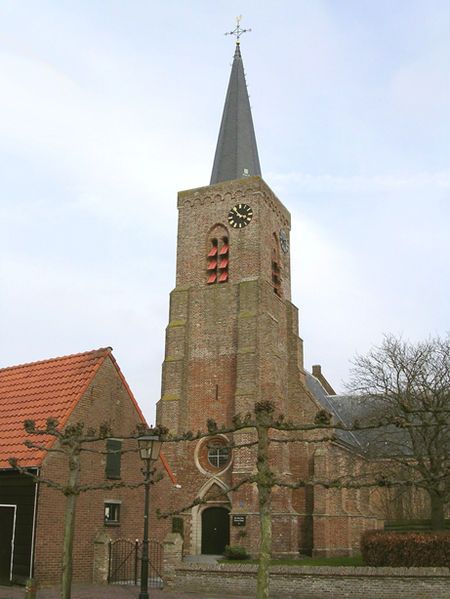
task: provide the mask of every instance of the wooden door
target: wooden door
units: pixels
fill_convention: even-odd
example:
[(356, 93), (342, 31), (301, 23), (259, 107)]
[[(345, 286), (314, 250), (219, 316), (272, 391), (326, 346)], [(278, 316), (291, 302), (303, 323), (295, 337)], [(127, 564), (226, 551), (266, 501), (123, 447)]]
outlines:
[(0, 584), (10, 583), (11, 579), (14, 537), (15, 513), (16, 506), (6, 505), (0, 505)]
[(228, 546), (230, 537), (229, 526), (229, 513), (227, 509), (219, 507), (206, 508), (202, 513), (202, 554), (217, 555), (222, 555), (227, 544)]

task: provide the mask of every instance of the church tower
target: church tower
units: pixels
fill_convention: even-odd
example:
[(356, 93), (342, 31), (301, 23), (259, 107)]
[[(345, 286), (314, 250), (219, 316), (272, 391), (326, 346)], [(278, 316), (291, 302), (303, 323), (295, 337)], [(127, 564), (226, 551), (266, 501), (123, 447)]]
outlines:
[[(170, 296), (170, 312), (162, 374), (162, 394), (157, 406), (157, 422), (176, 434), (206, 430), (207, 419), (213, 419), (220, 425), (231, 425), (233, 415), (250, 412), (258, 401), (271, 400), (287, 418), (309, 420), (318, 408), (306, 390), (301, 339), (298, 335), (298, 313), (291, 301), (290, 268), (290, 214), (262, 178), (239, 41), (239, 24), (237, 41), (219, 134), (210, 185), (180, 192), (178, 196), (178, 228), (176, 285)], [(164, 496), (165, 510), (190, 504), (196, 496), (209, 501), (183, 512), (185, 553), (221, 553), (226, 543), (244, 545), (252, 553), (257, 553), (259, 529), (257, 490), (247, 485), (232, 493), (225, 493), (244, 476), (256, 470), (252, 450), (228, 450), (227, 445), (232, 439), (218, 435), (207, 440), (177, 444), (163, 450), (181, 488)], [(299, 547), (308, 548), (308, 497), (304, 494), (278, 489), (273, 492), (273, 549), (276, 554), (297, 555)], [(307, 466), (307, 459), (299, 459), (286, 443), (273, 449), (279, 473), (289, 480), (298, 477)]]

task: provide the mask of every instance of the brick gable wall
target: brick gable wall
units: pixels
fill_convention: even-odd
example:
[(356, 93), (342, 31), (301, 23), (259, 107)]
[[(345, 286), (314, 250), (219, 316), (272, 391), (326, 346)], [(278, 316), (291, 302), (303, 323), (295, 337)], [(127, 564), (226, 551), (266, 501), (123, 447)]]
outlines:
[[(77, 503), (76, 526), (74, 549), (74, 581), (92, 582), (94, 539), (102, 530), (112, 538), (128, 538), (133, 540), (142, 536), (143, 516), (143, 487), (136, 489), (125, 489), (91, 491), (80, 495)], [(84, 422), (87, 427), (97, 427), (105, 421), (109, 421), (115, 436), (128, 435), (133, 431), (141, 418), (132, 402), (114, 365), (108, 356), (103, 363), (69, 419), (69, 423)], [(41, 484), (39, 491), (36, 540), (35, 573), (37, 580), (42, 584), (58, 582), (61, 575), (61, 563), (65, 501), (61, 493)], [(82, 483), (105, 482), (105, 456), (85, 453), (82, 458)], [(133, 452), (122, 455), (121, 479), (131, 482), (142, 482), (141, 463), (135, 443), (128, 441), (123, 444), (124, 449), (133, 448)], [(42, 477), (64, 483), (67, 475), (67, 463), (57, 454), (49, 454), (42, 467)], [(121, 500), (121, 526), (115, 527), (104, 526), (104, 501), (109, 499)], [(105, 443), (98, 443), (100, 451), (105, 451)]]

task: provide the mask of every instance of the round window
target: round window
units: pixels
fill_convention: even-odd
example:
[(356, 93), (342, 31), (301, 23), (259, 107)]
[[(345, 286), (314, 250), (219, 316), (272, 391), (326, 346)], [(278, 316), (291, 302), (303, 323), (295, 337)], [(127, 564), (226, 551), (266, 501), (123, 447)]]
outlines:
[(207, 452), (208, 462), (214, 467), (220, 469), (228, 463), (230, 455), (230, 451), (228, 447), (225, 447), (221, 445), (213, 445), (208, 448), (208, 454)]
[(232, 450), (229, 446), (230, 442), (223, 434), (200, 440), (195, 451), (197, 466), (203, 473), (216, 473), (225, 470), (231, 464), (232, 458)]

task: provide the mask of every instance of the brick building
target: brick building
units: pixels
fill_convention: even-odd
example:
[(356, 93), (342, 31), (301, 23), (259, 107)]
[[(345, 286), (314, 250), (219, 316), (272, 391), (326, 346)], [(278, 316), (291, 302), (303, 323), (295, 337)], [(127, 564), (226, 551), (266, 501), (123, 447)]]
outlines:
[[(277, 410), (292, 420), (311, 423), (319, 409), (328, 407), (327, 398), (332, 389), (317, 367), (313, 375), (305, 371), (303, 363), (303, 342), (299, 335), (298, 310), (291, 301), (290, 268), (290, 213), (262, 178), (238, 38), (219, 135), (210, 185), (180, 192), (178, 196), (178, 235), (176, 285), (170, 296), (170, 311), (162, 375), (162, 394), (157, 406), (157, 421), (175, 433), (205, 430), (208, 417), (229, 426), (235, 414), (252, 411), (256, 401), (270, 400), (275, 402)], [(227, 443), (249, 440), (244, 433), (234, 438), (218, 435), (211, 439), (179, 445), (164, 451), (182, 489), (165, 488), (164, 483), (155, 490), (158, 505), (163, 511), (188, 505), (195, 497), (211, 498), (206, 505), (197, 505), (182, 513), (186, 554), (221, 553), (227, 543), (244, 545), (254, 554), (258, 547), (258, 501), (255, 488), (247, 485), (232, 493), (225, 492), (256, 468), (253, 450), (228, 451)], [(317, 554), (348, 554), (357, 550), (361, 530), (379, 525), (371, 507), (369, 494), (362, 491), (287, 490), (274, 490), (272, 503), (273, 553), (280, 555), (297, 555), (298, 551)], [(278, 472), (286, 481), (296, 481), (314, 475), (322, 478), (337, 472), (361, 470), (367, 466), (366, 459), (353, 439), (342, 437), (332, 444), (283, 444), (271, 449)], [(168, 523), (155, 523), (161, 537), (168, 529)], [(223, 498), (214, 497), (218, 490), (225, 491)]]
[[(42, 484), (37, 485), (33, 480), (9, 467), (8, 457), (17, 457), (19, 465), (32, 469), (44, 478), (63, 483), (67, 480), (68, 467), (66, 458), (57, 453), (27, 448), (23, 443), (29, 436), (25, 433), (23, 424), (26, 419), (34, 419), (39, 427), (44, 425), (48, 417), (56, 418), (61, 427), (82, 422), (88, 427), (96, 427), (107, 421), (115, 437), (96, 445), (102, 453), (86, 453), (81, 456), (81, 482), (87, 484), (95, 482), (122, 480), (129, 482), (142, 482), (141, 461), (138, 455), (135, 441), (120, 439), (131, 434), (139, 423), (145, 423), (144, 418), (110, 349), (107, 348), (43, 361), (0, 369), (0, 578), (2, 582), (9, 581), (21, 582), (34, 575), (42, 584), (56, 582), (60, 579), (65, 500), (64, 494)], [(142, 488), (119, 488), (91, 491), (80, 494), (77, 507), (74, 548), (74, 580), (89, 582), (93, 580), (94, 541), (100, 536), (111, 538), (125, 537), (133, 539), (139, 538), (142, 532)], [(53, 449), (57, 448), (52, 438), (40, 437), (34, 439)], [(116, 453), (120, 450), (133, 449), (129, 452)]]

